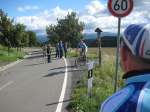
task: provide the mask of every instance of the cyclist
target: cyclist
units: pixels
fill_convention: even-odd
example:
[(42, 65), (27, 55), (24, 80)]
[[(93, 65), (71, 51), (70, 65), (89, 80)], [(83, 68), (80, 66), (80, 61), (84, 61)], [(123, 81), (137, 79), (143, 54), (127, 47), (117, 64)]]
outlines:
[(88, 50), (87, 46), (83, 40), (80, 40), (79, 44), (78, 44), (77, 48), (80, 53), (80, 57), (82, 57), (86, 58), (86, 54)]

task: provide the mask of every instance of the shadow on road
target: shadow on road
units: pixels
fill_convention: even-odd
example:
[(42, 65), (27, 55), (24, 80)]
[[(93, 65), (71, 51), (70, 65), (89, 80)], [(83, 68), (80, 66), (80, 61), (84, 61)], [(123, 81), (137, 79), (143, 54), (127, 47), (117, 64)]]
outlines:
[[(53, 68), (49, 70), (48, 71), (61, 69), (65, 69), (66, 67), (65, 66), (63, 67)], [(67, 68), (74, 68), (74, 66), (67, 66)]]
[(41, 51), (35, 51), (37, 52), (34, 52), (28, 53), (32, 55), (39, 54), (43, 54), (43, 52)]
[[(65, 69), (64, 71), (60, 71), (49, 73), (48, 75), (42, 76), (45, 77), (50, 77), (56, 75), (62, 74), (65, 73)], [(77, 70), (68, 70), (68, 72), (73, 72), (86, 71), (85, 69), (80, 70), (76, 69)]]
[[(34, 59), (43, 58), (43, 55), (32, 55), (34, 56), (30, 55), (32, 56), (25, 58), (29, 60), (32, 59), (30, 60)], [(53, 59), (51, 60), (56, 60), (56, 58), (54, 57), (50, 57)], [(46, 56), (46, 58), (47, 58), (47, 57)]]
[(44, 64), (44, 62), (42, 63), (38, 63), (26, 65), (23, 66), (34, 66)]
[(41, 52), (43, 51), (40, 50), (34, 50), (36, 51), (32, 51), (32, 53)]
[(37, 55), (33, 56), (27, 57), (27, 59), (34, 59), (43, 57), (43, 55)]
[(46, 106), (50, 106), (54, 105), (65, 102), (69, 102), (73, 100), (71, 99), (66, 99), (68, 100), (64, 100), (60, 102), (53, 102), (49, 104), (46, 104)]

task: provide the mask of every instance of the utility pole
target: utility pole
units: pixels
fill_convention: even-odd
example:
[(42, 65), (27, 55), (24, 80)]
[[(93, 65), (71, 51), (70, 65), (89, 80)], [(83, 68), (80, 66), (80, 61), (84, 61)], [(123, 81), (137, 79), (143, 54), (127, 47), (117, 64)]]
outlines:
[(99, 66), (101, 66), (101, 34), (102, 30), (100, 28), (96, 28), (95, 31), (96, 32), (97, 32), (98, 45), (99, 51)]

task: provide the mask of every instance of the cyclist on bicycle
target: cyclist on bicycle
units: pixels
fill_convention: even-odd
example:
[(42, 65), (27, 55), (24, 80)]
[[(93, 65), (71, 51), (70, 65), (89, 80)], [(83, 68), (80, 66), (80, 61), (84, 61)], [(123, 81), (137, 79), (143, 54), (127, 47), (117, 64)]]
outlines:
[(88, 50), (87, 46), (83, 40), (80, 40), (79, 44), (78, 44), (77, 48), (80, 53), (80, 57), (85, 57), (86, 59), (86, 54)]

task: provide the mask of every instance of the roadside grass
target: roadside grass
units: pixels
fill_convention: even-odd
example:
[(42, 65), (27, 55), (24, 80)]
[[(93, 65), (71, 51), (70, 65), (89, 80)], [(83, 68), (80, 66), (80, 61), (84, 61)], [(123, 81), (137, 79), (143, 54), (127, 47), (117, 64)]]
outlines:
[[(88, 97), (87, 92), (87, 73), (88, 75), (87, 71), (85, 72), (81, 81), (76, 86), (72, 93), (72, 102), (71, 102), (68, 107), (72, 110), (69, 112), (98, 112), (102, 103), (106, 98), (112, 94), (113, 94), (114, 88), (114, 83), (115, 65), (115, 55), (114, 57), (115, 52), (113, 53), (112, 49), (107, 49), (103, 49), (102, 56), (103, 62), (101, 67), (100, 67), (97, 65), (95, 66), (94, 71), (93, 81), (92, 98)], [(120, 78), (123, 76), (119, 75), (119, 79), (118, 83), (119, 87), (122, 87), (123, 85), (123, 80)], [(90, 52), (90, 56), (97, 53), (93, 52)], [(119, 74), (123, 74), (123, 73), (120, 68), (119, 73)], [(109, 53), (109, 55), (105, 52), (107, 51)], [(109, 52), (109, 50), (110, 50), (110, 54)]]
[[(79, 52), (75, 49), (70, 49), (67, 55), (69, 56), (67, 57), (74, 57), (74, 58), (79, 56)], [(92, 53), (89, 52), (87, 55), (87, 58), (91, 60), (92, 59), (96, 59), (97, 57), (97, 53), (96, 52)], [(90, 51), (91, 51), (91, 50), (90, 49)]]
[(8, 48), (0, 45), (0, 62), (5, 62), (3, 61), (7, 62), (16, 61), (18, 59), (23, 59), (23, 58), (25, 54), (23, 51), (20, 51), (16, 52), (18, 51), (14, 48), (11, 48), (9, 53), (8, 55), (7, 49)]
[(67, 52), (68, 57), (78, 57), (79, 55), (79, 53), (75, 50), (77, 49), (70, 49), (68, 53)]

